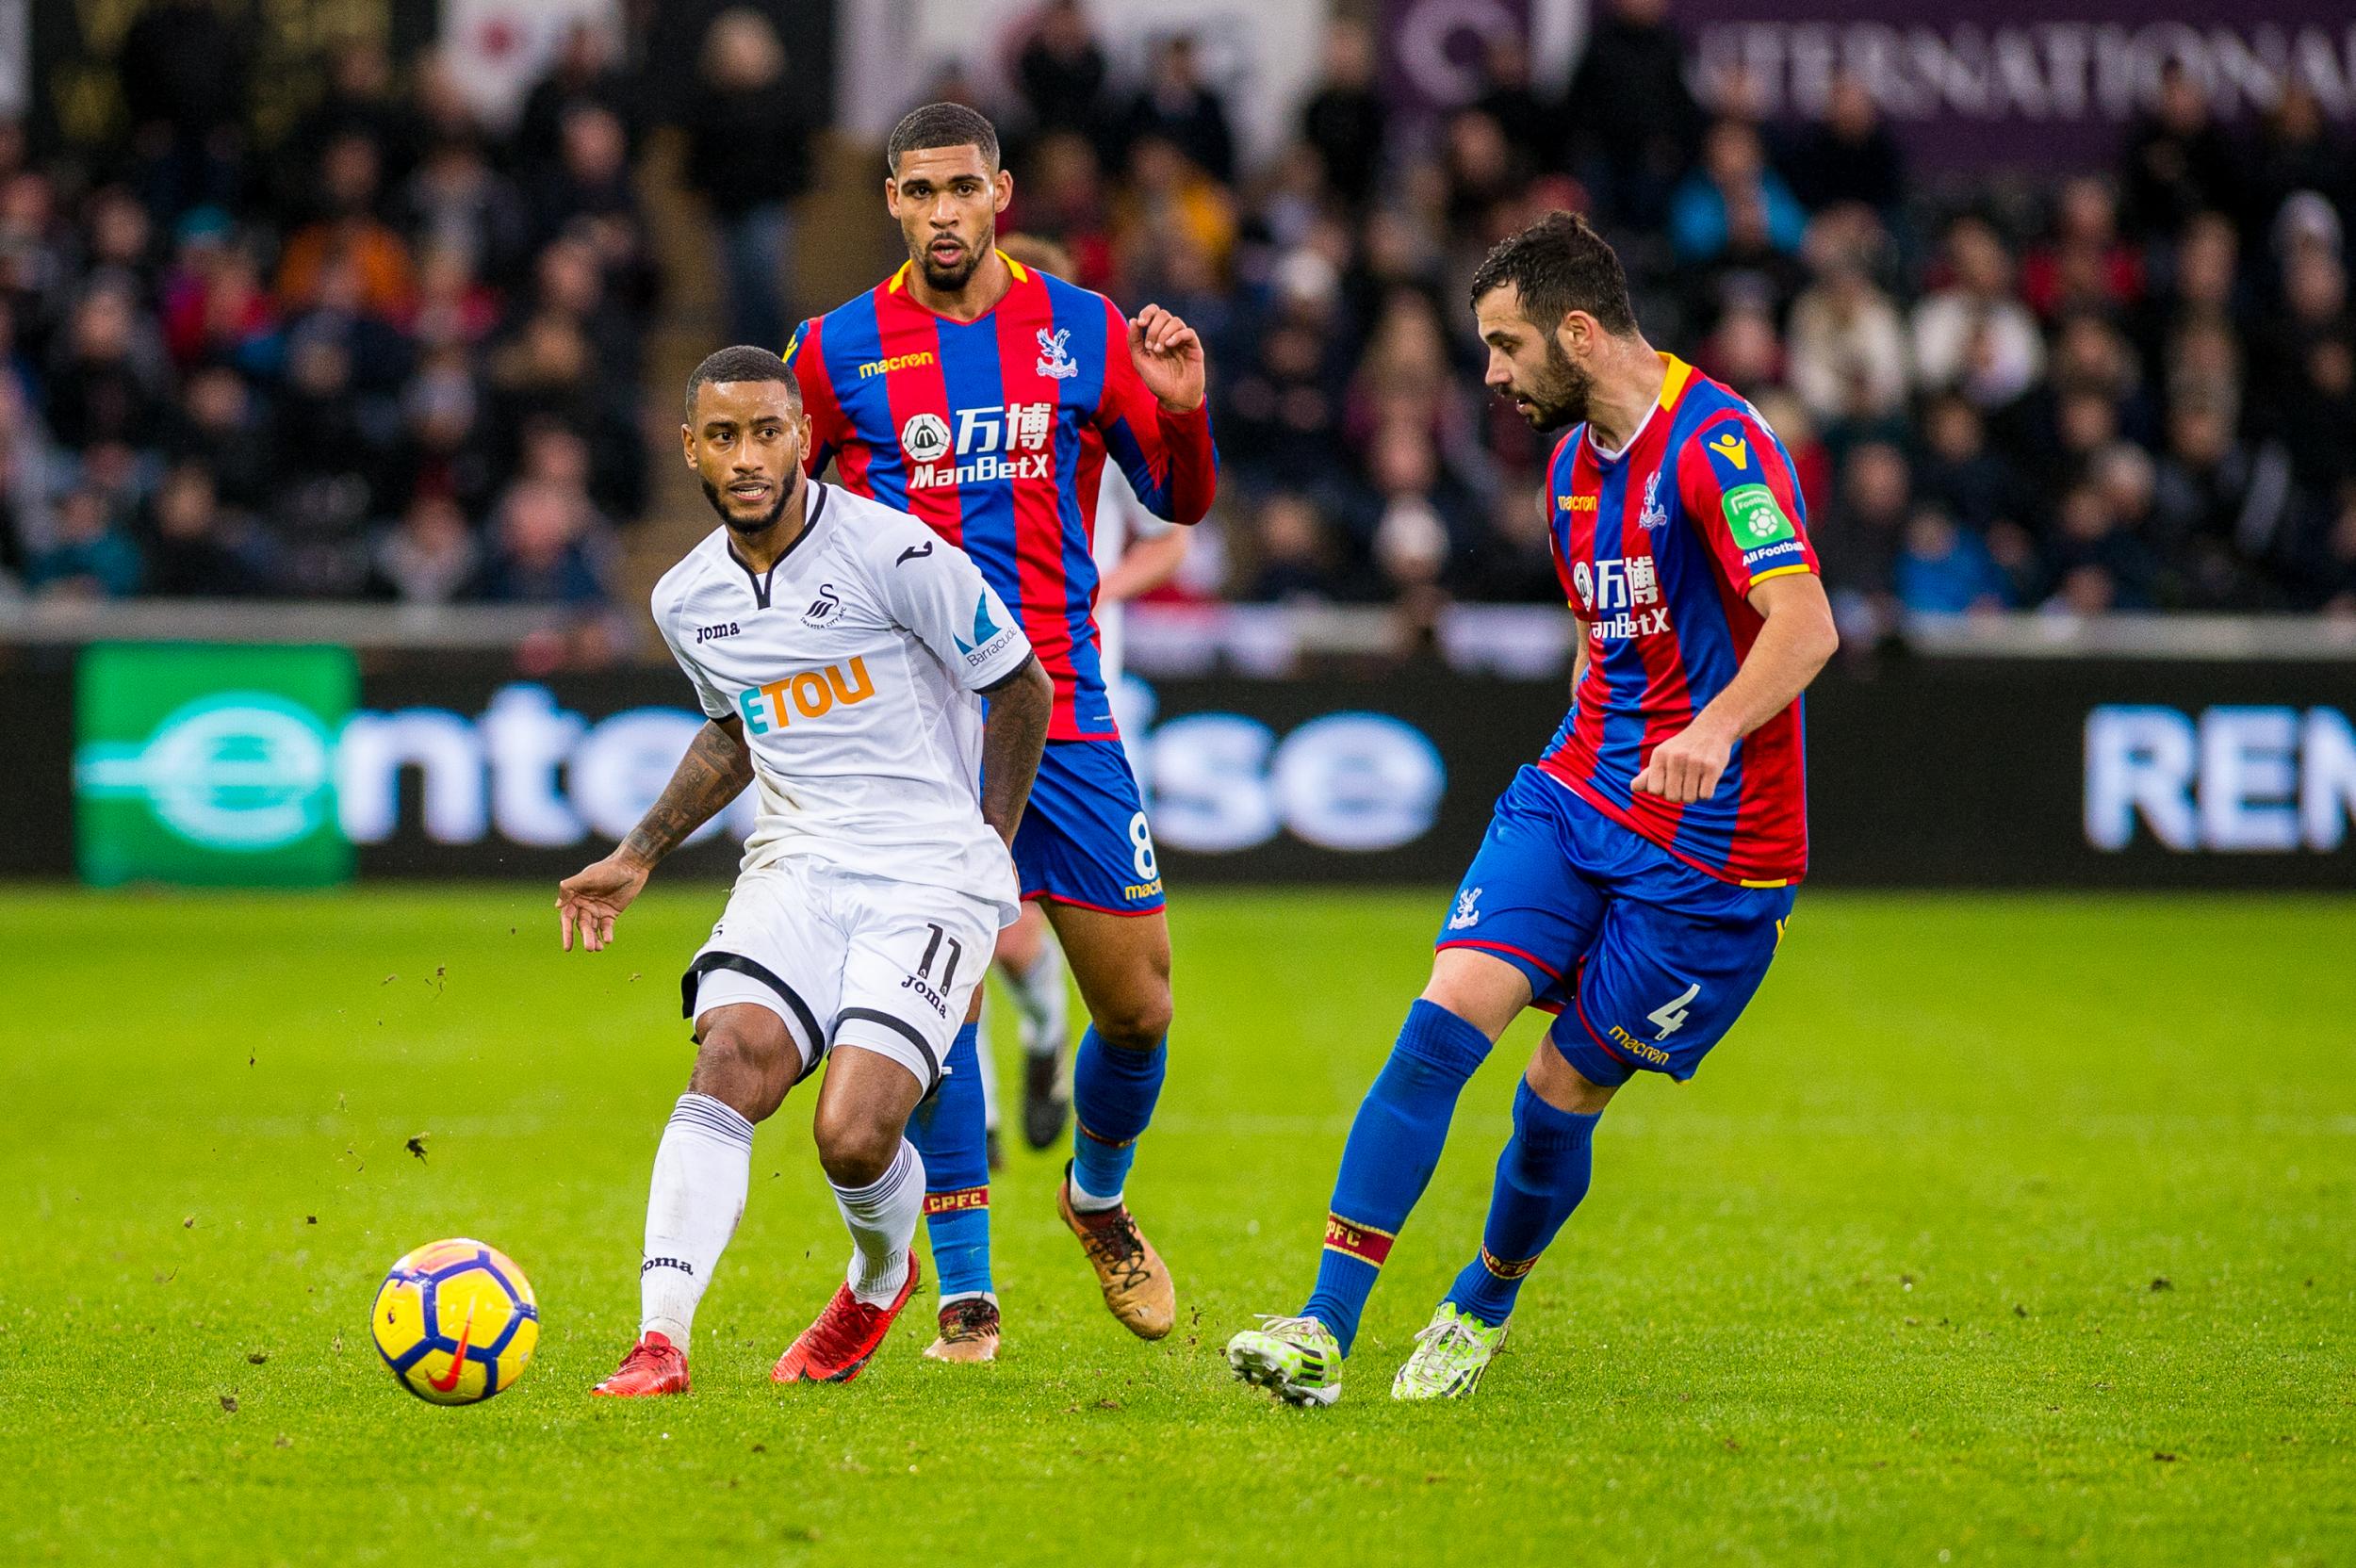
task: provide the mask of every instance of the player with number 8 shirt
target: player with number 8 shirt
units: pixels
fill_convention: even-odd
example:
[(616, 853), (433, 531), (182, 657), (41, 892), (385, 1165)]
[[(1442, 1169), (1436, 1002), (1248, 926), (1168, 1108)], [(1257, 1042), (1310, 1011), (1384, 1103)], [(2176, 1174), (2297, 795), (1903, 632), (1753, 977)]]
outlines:
[[(1104, 465), (1116, 462), (1154, 514), (1188, 525), (1208, 511), (1217, 481), (1201, 343), (1183, 320), (1151, 304), (1131, 320), (1107, 299), (1010, 259), (996, 248), (996, 225), (1014, 190), (990, 121), (962, 105), (932, 104), (904, 118), (887, 144), (886, 204), (901, 227), (910, 259), (886, 282), (798, 329), (786, 351), (812, 419), (811, 476), (832, 460), (843, 487), (912, 513), (967, 553), (1012, 612), (1056, 686), (1048, 744), (1013, 851), (1023, 898), (1043, 904), (1090, 1016), (1073, 1069), (1074, 1153), (1057, 1198), (1060, 1214), (1081, 1243), (1109, 1310), (1140, 1338), (1159, 1339), (1175, 1322), (1174, 1284), (1125, 1204), (1125, 1179), (1161, 1088), (1171, 1008), (1169, 939), (1150, 826), (1120, 742), (1099, 660), (1090, 527)], [(927, 1214), (941, 1294), (937, 1360), (994, 1360), (1001, 1323), (990, 1263), (986, 1119), (971, 1021), (954, 1044), (947, 1079), (910, 1124), (928, 1173)]]

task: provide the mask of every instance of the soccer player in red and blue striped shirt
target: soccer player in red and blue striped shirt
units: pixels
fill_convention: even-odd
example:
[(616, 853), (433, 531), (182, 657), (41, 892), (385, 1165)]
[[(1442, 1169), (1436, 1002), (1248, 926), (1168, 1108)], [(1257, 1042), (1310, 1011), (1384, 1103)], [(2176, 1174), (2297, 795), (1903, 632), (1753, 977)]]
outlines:
[(1512, 1020), (1532, 1004), (1560, 1015), (1521, 1079), (1482, 1239), (1392, 1382), (1394, 1397), (1418, 1399), (1468, 1395), (1500, 1345), (1520, 1283), (1589, 1188), (1593, 1129), (1612, 1095), (1640, 1070), (1686, 1080), (1740, 1015), (1768, 970), (1807, 864), (1801, 694), (1838, 645), (1788, 452), (1744, 399), (1647, 343), (1638, 330), (1617, 256), (1583, 220), (1557, 212), (1499, 244), (1474, 275), (1471, 300), (1489, 355), (1488, 383), (1540, 430), (1572, 426), (1552, 455), (1547, 500), (1555, 563), (1580, 635), (1571, 711), (1542, 756), (1509, 786), (1440, 930), (1432, 977), (1356, 1118), (1343, 1154), (1315, 1292), (1300, 1314), (1234, 1336), (1227, 1352), (1235, 1373), (1299, 1404), (1331, 1404), (1378, 1269), (1435, 1168), (1459, 1092)]
[[(880, 286), (801, 327), (787, 351), (813, 427), (810, 472), (832, 460), (845, 487), (914, 514), (968, 554), (1019, 620), (1056, 689), (1046, 756), (1012, 847), (1024, 899), (1043, 903), (1092, 1020), (1074, 1061), (1075, 1154), (1057, 1195), (1060, 1214), (1083, 1245), (1112, 1313), (1141, 1338), (1161, 1338), (1174, 1323), (1174, 1285), (1124, 1203), (1125, 1178), (1161, 1087), (1171, 1007), (1170, 949), (1161, 880), (1146, 815), (1121, 746), (1099, 663), (1091, 527), (1104, 465), (1115, 462), (1154, 514), (1188, 525), (1208, 511), (1217, 483), (1202, 343), (1183, 320), (1155, 305), (1128, 319), (1110, 300), (1010, 260), (996, 248), (996, 224), (1014, 189), (990, 121), (958, 104), (932, 104), (909, 113), (888, 142), (887, 206), (901, 227), (910, 259)], [(988, 1173), (979, 1073), (971, 1021), (952, 1050), (949, 1079), (909, 1133), (927, 1164), (927, 1209), (942, 1298), (938, 1359), (992, 1360), (1000, 1325), (989, 1267)]]

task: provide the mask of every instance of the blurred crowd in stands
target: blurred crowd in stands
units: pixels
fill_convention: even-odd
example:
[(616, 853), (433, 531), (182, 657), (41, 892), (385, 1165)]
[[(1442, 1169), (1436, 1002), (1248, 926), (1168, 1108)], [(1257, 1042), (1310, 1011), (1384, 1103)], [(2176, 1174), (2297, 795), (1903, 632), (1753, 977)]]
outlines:
[(490, 136), (431, 56), (399, 83), (383, 49), (353, 42), (325, 62), (319, 101), (277, 147), (255, 146), (245, 120), (251, 65), (239, 32), (203, 0), (159, 0), (130, 25), (118, 64), (127, 133), (117, 144), (31, 161), (22, 130), (0, 124), (0, 575), (37, 594), (503, 601), (597, 606), (611, 595), (614, 531), (645, 505), (647, 449), (638, 414), (643, 331), (660, 286), (631, 172), (640, 124), (629, 78), (596, 31), (578, 31), (507, 135)]
[(1905, 611), (2330, 610), (2356, 616), (2356, 352), (2342, 229), (2352, 205), (2350, 152), (2312, 97), (2292, 90), (2262, 122), (2229, 132), (2189, 79), (2172, 73), (2106, 172), (1927, 199), (1864, 88), (1838, 79), (1817, 122), (1764, 123), (1742, 78), (1693, 85), (1688, 51), (1661, 0), (1607, 0), (1569, 81), (1537, 81), (1518, 41), (1493, 45), (1478, 102), (1429, 127), (1399, 123), (1378, 78), (1374, 38), (1337, 24), (1290, 146), (1267, 168), (1240, 168), (1227, 111), (1186, 38), (1168, 41), (1134, 90), (1123, 91), (1080, 3), (1055, 0), (1016, 64), (1019, 102), (983, 104), (1015, 129), (1016, 224), (1063, 241), (1086, 284), (1176, 308), (1207, 335), (1226, 490), (1217, 584), (1234, 598), (1438, 604), (1451, 598), (1560, 601), (1539, 503), (1547, 439), (1483, 392), (1464, 286), (1491, 243), (1550, 206), (1586, 211), (1620, 248), (1647, 335), (1752, 398), (1793, 450), (1829, 583), (1853, 644), (1872, 645)]
[[(2350, 150), (2312, 97), (2293, 89), (2259, 122), (2220, 126), (2193, 81), (2171, 74), (2104, 172), (1931, 195), (1859, 83), (1838, 80), (1818, 121), (1767, 123), (1741, 76), (1698, 83), (1664, 0), (1600, 0), (1586, 51), (1567, 81), (1537, 80), (1518, 42), (1493, 45), (1478, 102), (1432, 124), (1399, 117), (1378, 80), (1375, 39), (1340, 22), (1284, 148), (1252, 163), (1192, 39), (1166, 37), (1144, 71), (1123, 77), (1080, 0), (1047, 0), (1011, 64), (1012, 98), (989, 101), (954, 67), (932, 91), (977, 103), (1002, 123), (1018, 194), (1003, 226), (1060, 241), (1081, 283), (1182, 313), (1208, 341), (1224, 495), (1172, 595), (1263, 601), (1394, 603), (1421, 617), (1454, 599), (1560, 602), (1540, 501), (1549, 445), (1483, 389), (1464, 285), (1490, 244), (1550, 206), (1586, 211), (1621, 249), (1647, 335), (1751, 397), (1793, 451), (1826, 576), (1852, 645), (1870, 646), (1907, 611), (2187, 609), (2356, 612), (2356, 345), (2343, 224), (2356, 207)], [(0, 137), (0, 570), (37, 592), (600, 602), (613, 592), (613, 538), (646, 504), (641, 342), (661, 285), (631, 175), (644, 124), (630, 74), (592, 30), (577, 33), (508, 136), (487, 135), (429, 55), (396, 78), (378, 50), (340, 52), (312, 117), (274, 151), (241, 139), (235, 40), (197, 0), (162, 0), (132, 29), (120, 68), (135, 130), (105, 157), (36, 167), (12, 127)], [(715, 255), (735, 340), (779, 342), (792, 317), (833, 302), (792, 295), (793, 201), (810, 182), (812, 149), (768, 24), (741, 10), (714, 24), (688, 115), (686, 173), (719, 224)]]

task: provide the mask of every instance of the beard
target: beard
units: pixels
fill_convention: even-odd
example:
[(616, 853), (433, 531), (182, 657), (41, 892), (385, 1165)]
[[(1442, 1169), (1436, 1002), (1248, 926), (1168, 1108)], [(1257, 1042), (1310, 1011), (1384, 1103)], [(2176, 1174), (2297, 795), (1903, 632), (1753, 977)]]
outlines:
[(1550, 336), (1546, 345), (1546, 362), (1542, 371), (1519, 394), (1530, 401), (1521, 411), (1535, 431), (1549, 432), (1585, 421), (1589, 416), (1589, 407), (1594, 388), (1593, 378), (1569, 359)]
[(700, 482), (708, 501), (732, 534), (750, 536), (764, 532), (776, 525), (800, 487), (800, 477), (797, 473), (781, 488), (777, 499), (766, 510), (748, 518), (732, 512), (723, 490), (705, 478)]
[(954, 268), (942, 269), (935, 265), (930, 258), (928, 248), (919, 250), (913, 257), (928, 286), (939, 292), (953, 294), (961, 290), (977, 270), (983, 257), (991, 247), (988, 242), (978, 247), (967, 246), (962, 262)]

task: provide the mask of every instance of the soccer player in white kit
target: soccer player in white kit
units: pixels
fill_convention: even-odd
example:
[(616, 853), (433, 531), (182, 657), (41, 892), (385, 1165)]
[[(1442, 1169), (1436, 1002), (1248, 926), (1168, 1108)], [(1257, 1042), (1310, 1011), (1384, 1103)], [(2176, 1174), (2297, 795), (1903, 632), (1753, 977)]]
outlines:
[(826, 1061), (812, 1132), (854, 1248), (844, 1284), (774, 1367), (776, 1381), (843, 1381), (858, 1376), (919, 1283), (911, 1243), (924, 1199), (923, 1162), (903, 1134), (908, 1117), (934, 1086), (1001, 927), (1016, 917), (1020, 899), (1008, 845), (1020, 821), (1047, 734), (1054, 690), (1018, 625), (969, 559), (912, 516), (801, 476), (808, 424), (791, 371), (768, 350), (738, 346), (710, 356), (688, 382), (684, 451), (723, 523), (660, 580), (652, 598), (657, 627), (695, 689), (708, 720), (656, 804), (614, 853), (561, 884), (562, 939), (599, 952), (658, 860), (754, 782), (761, 809), (726, 910), (682, 981), (699, 1054), (656, 1153), (641, 1267), (642, 1316), (639, 1342), (596, 1394), (625, 1396), (686, 1393), (693, 1314), (746, 1201), (752, 1129)]

